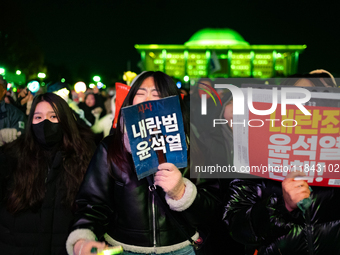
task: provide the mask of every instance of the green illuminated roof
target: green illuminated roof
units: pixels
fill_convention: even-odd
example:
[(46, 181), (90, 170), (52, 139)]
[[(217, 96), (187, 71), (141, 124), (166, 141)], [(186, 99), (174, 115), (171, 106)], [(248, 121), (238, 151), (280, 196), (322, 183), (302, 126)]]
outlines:
[(304, 45), (251, 45), (243, 39), (241, 35), (235, 31), (227, 28), (221, 29), (205, 28), (195, 33), (184, 45), (154, 44), (144, 45), (140, 45), (136, 44), (135, 47), (138, 51), (149, 50), (192, 50), (233, 50), (240, 51), (244, 50), (267, 51), (271, 51), (275, 50), (280, 51), (296, 51), (301, 52), (308, 46)]
[(148, 45), (142, 45), (136, 44), (135, 47), (138, 50), (160, 50), (164, 49), (169, 50), (183, 50), (187, 49), (194, 50), (215, 49), (218, 49), (225, 50), (223, 49), (242, 50), (265, 50), (269, 51), (276, 50), (282, 50), (297, 51), (301, 52), (308, 46), (304, 45), (225, 45), (199, 46), (177, 45), (152, 44)]
[(233, 30), (228, 28), (220, 29), (206, 28), (200, 30), (193, 35), (185, 44), (185, 46), (202, 46), (233, 45), (240, 45), (247, 46), (249, 45), (240, 34)]

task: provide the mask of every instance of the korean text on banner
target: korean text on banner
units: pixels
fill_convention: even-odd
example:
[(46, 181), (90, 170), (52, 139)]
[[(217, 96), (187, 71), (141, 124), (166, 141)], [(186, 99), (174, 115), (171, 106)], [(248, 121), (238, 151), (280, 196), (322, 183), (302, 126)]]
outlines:
[[(340, 107), (339, 105), (340, 93), (312, 93), (312, 98), (304, 106), (312, 115), (306, 115), (294, 105), (287, 105), (287, 111), (286, 115), (281, 115), (281, 105), (279, 101), (276, 111), (269, 115), (260, 116), (255, 114), (248, 110), (246, 115), (238, 116), (234, 115), (234, 135), (235, 165), (241, 172), (245, 172), (250, 174), (281, 181), (285, 178), (290, 171), (303, 171), (306, 175), (305, 179), (309, 185), (340, 187)], [(253, 105), (255, 109), (263, 110), (269, 109), (272, 105), (270, 101), (272, 91), (263, 89), (253, 89)], [(246, 94), (247, 90), (242, 90)]]
[(122, 108), (122, 111), (127, 132), (138, 179), (141, 179), (156, 172), (159, 164), (159, 157), (161, 156), (164, 162), (168, 162), (173, 164), (179, 168), (187, 167), (187, 148), (181, 109), (178, 96), (172, 96), (163, 99), (143, 102), (139, 104)]

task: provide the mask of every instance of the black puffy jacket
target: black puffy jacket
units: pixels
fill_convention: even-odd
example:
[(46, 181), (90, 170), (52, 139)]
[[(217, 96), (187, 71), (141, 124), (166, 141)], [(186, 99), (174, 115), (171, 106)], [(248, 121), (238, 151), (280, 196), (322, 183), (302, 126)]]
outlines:
[(16, 166), (14, 161), (19, 159), (15, 158), (11, 158), (0, 152), (0, 231), (0, 254), (13, 255), (66, 255), (66, 241), (73, 218), (73, 213), (71, 208), (66, 208), (62, 203), (64, 192), (62, 189), (60, 174), (63, 170), (61, 153), (57, 153), (53, 164), (48, 173), (46, 180), (46, 193), (41, 205), (37, 208), (24, 210), (19, 212), (14, 215), (8, 212), (4, 203), (4, 198), (6, 191), (7, 184), (12, 182), (11, 169)]
[[(119, 169), (113, 162), (107, 162), (107, 156), (108, 144), (113, 143), (113, 136), (108, 136), (101, 143), (91, 161), (87, 172), (78, 194), (76, 201), (78, 208), (76, 219), (73, 229), (90, 229), (99, 240), (105, 235), (106, 240), (108, 236), (121, 243), (142, 247), (159, 247), (175, 245), (186, 240), (159, 205), (153, 194), (149, 191), (147, 179), (138, 180), (136, 175), (132, 157), (130, 159), (130, 169), (124, 172)], [(219, 191), (215, 181), (206, 181), (197, 185), (197, 195), (191, 206), (182, 212), (178, 212), (172, 211), (186, 231), (191, 236), (195, 235), (197, 225), (219, 219), (217, 207), (218, 207), (217, 199), (214, 194)], [(160, 192), (164, 199), (164, 194), (161, 188), (157, 187)], [(163, 203), (168, 206), (166, 202)]]
[(233, 238), (242, 243), (254, 249), (258, 249), (258, 255), (267, 254), (294, 254), (305, 255), (318, 254), (322, 255), (329, 254), (340, 254), (340, 188), (319, 187), (313, 186), (311, 194), (312, 203), (308, 210), (304, 214), (300, 209), (296, 209), (290, 212), (285, 208), (282, 192), (281, 182), (264, 179), (259, 179), (245, 180), (235, 179), (230, 184), (231, 197), (225, 208), (225, 214), (224, 219), (229, 225)]

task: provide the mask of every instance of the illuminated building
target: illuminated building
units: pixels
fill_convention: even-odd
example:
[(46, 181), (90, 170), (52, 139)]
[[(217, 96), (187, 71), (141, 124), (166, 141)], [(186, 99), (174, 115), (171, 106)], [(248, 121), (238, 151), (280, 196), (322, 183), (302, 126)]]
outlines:
[(183, 45), (159, 45), (155, 44), (145, 45), (140, 45), (136, 44), (135, 48), (139, 51), (145, 70), (162, 71), (173, 77), (180, 79), (187, 75), (191, 78), (208, 77), (246, 77), (265, 78), (286, 76), (297, 73), (298, 59), (299, 55), (306, 47), (306, 45), (251, 45), (244, 40), (242, 36), (232, 29), (214, 29), (206, 28), (197, 32)]

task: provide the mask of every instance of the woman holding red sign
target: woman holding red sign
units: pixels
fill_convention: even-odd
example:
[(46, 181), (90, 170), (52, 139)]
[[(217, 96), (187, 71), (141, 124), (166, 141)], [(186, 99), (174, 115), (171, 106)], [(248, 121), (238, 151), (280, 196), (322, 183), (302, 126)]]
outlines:
[[(184, 169), (179, 169), (173, 164), (169, 162), (160, 164), (154, 178), (154, 185), (150, 185), (146, 178), (138, 180), (132, 156), (127, 134), (124, 130), (124, 122), (119, 120), (114, 134), (105, 138), (99, 146), (90, 164), (82, 185), (79, 191), (76, 201), (78, 207), (77, 218), (67, 242), (68, 253), (78, 255), (91, 254), (91, 249), (96, 248), (101, 251), (106, 245), (102, 240), (113, 246), (122, 246), (125, 254), (195, 254), (193, 246), (195, 241), (200, 238), (196, 228), (200, 224), (209, 224), (213, 221), (219, 220), (218, 208), (218, 187), (214, 180), (195, 183), (185, 177)], [(148, 71), (143, 73), (136, 77), (122, 107), (176, 95), (181, 96), (172, 78), (161, 72)], [(189, 148), (189, 120), (182, 102), (180, 102), (182, 108), (184, 127), (187, 139), (187, 145)], [(172, 217), (178, 222), (178, 227)], [(121, 119), (121, 112), (118, 118)]]

